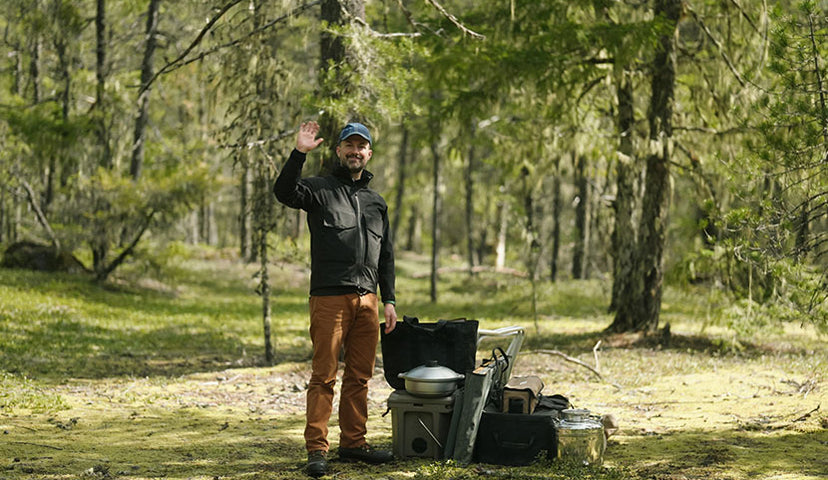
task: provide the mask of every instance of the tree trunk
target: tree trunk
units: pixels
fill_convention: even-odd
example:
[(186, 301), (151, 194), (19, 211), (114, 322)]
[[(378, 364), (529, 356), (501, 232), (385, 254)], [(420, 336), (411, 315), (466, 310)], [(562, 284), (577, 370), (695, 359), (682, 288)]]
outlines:
[(141, 83), (138, 101), (138, 109), (134, 129), (130, 174), (133, 180), (139, 180), (143, 166), (146, 135), (146, 128), (148, 121), (150, 85), (153, 75), (153, 58), (157, 43), (157, 32), (160, 0), (150, 0), (147, 16), (146, 31), (146, 43), (141, 68)]
[[(6, 188), (2, 188), (4, 197), (7, 190), (11, 193), (9, 202), (3, 202), (3, 207), (5, 214), (5, 221), (0, 224), (0, 240), (10, 244), (17, 240), (17, 236), (16, 231), (20, 221), (20, 204), (17, 193), (7, 184)], [(14, 73), (11, 88), (11, 93), (23, 98), (25, 91), (23, 55), (21, 53), (23, 49), (20, 45), (15, 43), (12, 47), (18, 54), (13, 56), (13, 71)], [(20, 159), (14, 159), (15, 170), (19, 171)]]
[(488, 240), (489, 228), (486, 226), (491, 224), (488, 219), (490, 213), (493, 200), (493, 195), (485, 195), (483, 199), (485, 203), (482, 209), (485, 218), (481, 219), (481, 227), (479, 233), (479, 238), (476, 247), (476, 261), (477, 265), (484, 265), (488, 251)]
[(144, 215), (142, 224), (138, 228), (131, 241), (123, 249), (120, 254), (111, 261), (107, 263), (106, 259), (108, 252), (108, 245), (106, 241), (98, 241), (93, 248), (93, 266), (96, 276), (96, 281), (103, 282), (107, 280), (108, 276), (128, 258), (134, 251), (140, 240), (149, 227), (156, 212), (151, 211)]
[(96, 36), (96, 91), (95, 108), (97, 112), (97, 129), (98, 143), (101, 150), (99, 164), (106, 169), (112, 168), (113, 164), (106, 113), (108, 108), (105, 103), (105, 94), (107, 74), (106, 57), (107, 50), (106, 25), (106, 0), (97, 0), (96, 5), (95, 30)]
[[(342, 37), (328, 29), (323, 29), (320, 38), (320, 50), (321, 56), (320, 77), (322, 96), (336, 99), (354, 90), (352, 79), (348, 78), (343, 74), (341, 66), (346, 62), (353, 66), (358, 65), (360, 61), (354, 53), (348, 52)], [(349, 22), (349, 18), (365, 20), (365, 9), (364, 0), (322, 0), (321, 7), (321, 20), (336, 28), (344, 27)], [(335, 148), (338, 141), (338, 134), (342, 126), (342, 120), (349, 120), (361, 121), (357, 118), (343, 119), (336, 118), (326, 111), (319, 117), (320, 131), (319, 136), (331, 140), (327, 142), (328, 150), (323, 155), (321, 168), (323, 173), (331, 173), (338, 163), (335, 153)], [(333, 76), (329, 73), (333, 69)]]
[(407, 160), (409, 140), (409, 131), (404, 121), (402, 127), (402, 137), (401, 144), (399, 148), (398, 165), (398, 177), (393, 220), (391, 225), (392, 237), (395, 243), (398, 235), (399, 227), (401, 220), (401, 215), (407, 177)]
[(440, 237), (440, 224), (439, 219), (441, 212), (440, 177), (440, 157), (438, 147), (438, 139), (433, 139), (431, 145), (431, 149), (433, 161), (433, 200), (432, 223), (432, 245), (431, 268), (430, 297), (432, 303), (437, 303), (437, 292), (439, 261)]
[(8, 219), (8, 214), (6, 198), (6, 189), (0, 186), (0, 244), (3, 244), (4, 240), (6, 237), (6, 227)]
[(409, 218), (407, 231), (406, 250), (414, 252), (420, 252), (422, 248), (421, 240), (422, 228), (422, 219), (419, 204), (413, 205), (409, 214)]
[(258, 290), (262, 298), (262, 314), (265, 351), (265, 360), (268, 365), (274, 364), (274, 350), (271, 338), (271, 307), (270, 298), (271, 292), (269, 284), (269, 261), (267, 239), (267, 235), (273, 213), (273, 204), (274, 198), (270, 190), (271, 183), (268, 178), (267, 167), (263, 162), (259, 162), (254, 191), (255, 215), (257, 226), (257, 245), (260, 267), (260, 281)]
[(554, 171), (552, 199), (552, 220), (553, 224), (552, 233), (552, 248), (550, 254), (550, 281), (554, 283), (557, 279), (560, 252), (561, 224), (560, 217), (562, 209), (562, 201), (560, 171), (560, 157), (556, 157), (554, 163)]
[(21, 45), (15, 41), (14, 43), (9, 43), (10, 49), (19, 53), (12, 57), (13, 64), (12, 68), (13, 72), (12, 84), (10, 89), (11, 93), (18, 95), (22, 98), (24, 94), (24, 85), (23, 76), (24, 74), (23, 57), (20, 53), (22, 50)]
[(18, 199), (18, 195), (13, 195), (12, 200), (12, 206), (14, 217), (9, 227), (8, 237), (8, 241), (11, 243), (18, 241), (19, 237), (19, 227), (22, 221), (22, 202)]
[[(471, 141), (469, 147), (467, 166), (465, 173), (465, 213), (466, 233), (467, 255), (468, 270), (469, 276), (474, 276), (474, 255), (475, 251), (474, 244), (474, 230), (473, 232), (474, 223), (473, 219), (474, 215), (474, 182), (473, 173), (476, 169), (475, 160), (475, 142)], [(470, 127), (470, 138), (474, 138), (475, 130), (475, 122), (472, 121)]]
[(271, 324), (272, 323), (270, 298), (271, 292), (269, 284), (269, 261), (266, 231), (262, 231), (260, 237), (260, 242), (259, 246), (260, 250), (260, 290), (262, 299), (263, 331), (265, 351), (265, 361), (267, 365), (273, 365), (275, 357), (272, 341)]
[(57, 169), (57, 159), (56, 154), (52, 152), (53, 153), (49, 153), (49, 158), (47, 167), (44, 173), (44, 183), (45, 185), (42, 197), (42, 204), (44, 212), (48, 212), (54, 197), (54, 186), (55, 172)]
[[(613, 331), (636, 331), (653, 332), (658, 328), (663, 286), (663, 254), (665, 238), (670, 186), (669, 173), (675, 81), (675, 31), (681, 12), (681, 0), (656, 0), (654, 14), (672, 23), (673, 31), (661, 36), (652, 66), (651, 101), (648, 116), (650, 143), (658, 148), (647, 156), (642, 211), (637, 243), (636, 292), (629, 298), (619, 298), (625, 305), (619, 305), (614, 322), (609, 329)], [(637, 312), (633, 315), (622, 318), (619, 314), (622, 310), (626, 312)]]
[[(69, 121), (71, 94), (71, 81), (70, 64), (71, 60), (68, 57), (68, 48), (67, 41), (61, 35), (57, 35), (54, 41), (55, 49), (57, 53), (60, 83), (62, 87), (59, 94), (61, 109), (61, 119), (66, 125)], [(55, 184), (58, 178), (60, 186), (65, 186), (68, 181), (68, 177), (72, 170), (67, 164), (68, 158), (60, 158), (63, 153), (62, 149), (50, 154), (50, 161), (49, 165), (46, 191), (46, 195), (43, 206), (44, 212), (48, 212), (55, 195)]]
[(294, 239), (298, 239), (302, 233), (304, 222), (303, 223), (304, 217), (304, 212), (300, 209), (296, 209), (293, 224), (292, 236)]
[(199, 207), (199, 229), (201, 241), (207, 245), (213, 245), (212, 230), (211, 222), (212, 220), (211, 214), (212, 204), (206, 197), (202, 197), (200, 206)]
[[(32, 87), (32, 105), (38, 105), (41, 101), (41, 67), (42, 39), (39, 31), (35, 30), (35, 37), (33, 45), (29, 67), (30, 75), (30, 80)], [(49, 166), (46, 166), (43, 172), (43, 180), (44, 190), (41, 194), (40, 204), (46, 204), (51, 201), (51, 197), (50, 180), (51, 176)], [(35, 1), (34, 9), (39, 9), (39, 2)], [(37, 160), (43, 160), (42, 157)], [(39, 158), (41, 156), (36, 154)]]
[[(41, 99), (40, 58), (42, 46), (42, 41), (38, 32), (36, 32), (30, 62), (30, 79), (32, 86), (32, 100), (34, 105), (39, 104)], [(35, 8), (39, 8), (36, 5), (40, 2), (35, 2)]]
[(634, 272), (636, 249), (635, 230), (633, 226), (634, 182), (636, 177), (633, 138), (635, 118), (634, 113), (633, 86), (629, 76), (626, 72), (617, 88), (618, 110), (619, 155), (616, 164), (617, 187), (615, 200), (613, 204), (614, 212), (614, 228), (611, 239), (611, 250), (613, 258), (613, 286), (609, 312), (616, 312), (616, 321), (624, 325), (630, 323), (635, 312), (622, 310), (630, 307), (630, 303), (622, 300), (633, 297), (635, 279)]
[(810, 201), (805, 201), (800, 207), (799, 215), (795, 223), (796, 227), (795, 246), (795, 258), (799, 261), (804, 261), (810, 249), (809, 241), (810, 217)]
[(239, 211), (239, 241), (240, 245), (239, 258), (245, 261), (248, 257), (250, 248), (250, 237), (248, 232), (249, 210), (248, 202), (249, 190), (249, 168), (246, 156), (241, 163), (241, 173), (239, 179), (240, 200)]
[(536, 332), (539, 332), (539, 326), (537, 312), (537, 270), (540, 247), (536, 230), (534, 212), (533, 190), (528, 168), (522, 167), (521, 174), (523, 187), (525, 218), (525, 232), (527, 240), (527, 254), (525, 258), (525, 266), (528, 272), (531, 289), (531, 308)]
[(647, 157), (647, 173), (645, 179), (645, 195), (643, 199), (642, 222), (639, 232), (639, 266), (642, 270), (643, 290), (640, 300), (642, 309), (641, 316), (636, 323), (636, 330), (651, 332), (657, 329), (659, 321), (663, 284), (663, 255), (669, 198), (669, 166), (664, 155), (652, 154)]
[(584, 268), (587, 239), (587, 230), (588, 192), (588, 188), (586, 172), (586, 157), (573, 151), (573, 159), (575, 170), (575, 185), (577, 189), (577, 194), (575, 206), (575, 242), (573, 254), (572, 275), (573, 279), (580, 279), (584, 278)]
[[(335, 85), (340, 84), (340, 68), (345, 58), (345, 50), (343, 39), (328, 29), (322, 29), (320, 36), (320, 81), (322, 94), (335, 100), (339, 95), (335, 88), (332, 88), (325, 83), (325, 77), (333, 69), (334, 77), (333, 81)], [(337, 164), (335, 149), (338, 139), (338, 129), (342, 127), (339, 120), (326, 111), (319, 117), (320, 131), (319, 136), (330, 140), (326, 142), (327, 150), (322, 153), (321, 175), (333, 172)], [(334, 28), (340, 28), (346, 23), (341, 14), (343, 6), (339, 0), (323, 0), (321, 6), (321, 20)]]
[(495, 265), (496, 269), (501, 269), (505, 268), (506, 258), (507, 231), (508, 229), (508, 213), (509, 209), (508, 202), (502, 200), (499, 205), (498, 239), (496, 249), (496, 260)]

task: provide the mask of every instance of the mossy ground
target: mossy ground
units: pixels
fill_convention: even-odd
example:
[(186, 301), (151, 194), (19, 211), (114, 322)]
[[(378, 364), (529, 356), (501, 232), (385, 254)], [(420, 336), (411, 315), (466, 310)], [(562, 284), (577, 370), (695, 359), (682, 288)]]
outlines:
[[(261, 308), (251, 267), (213, 258), (184, 261), (151, 284), (126, 277), (106, 289), (79, 278), (0, 269), (0, 480), (101, 478), (140, 479), (304, 479), (302, 438), (305, 384), (308, 370), (305, 272), (289, 265), (274, 267), (273, 330), (277, 365), (262, 365)], [(428, 301), (428, 283), (410, 274), (424, 267), (414, 259), (400, 259), (400, 313), (427, 319), (463, 317), (480, 319), (483, 329), (520, 324), (528, 333), (513, 374), (541, 376), (546, 394), (565, 394), (576, 406), (617, 417), (621, 430), (610, 439), (603, 467), (584, 468), (546, 460), (524, 468), (410, 459), (379, 467), (333, 461), (330, 478), (345, 479), (621, 479), (815, 479), (828, 477), (828, 420), (825, 383), (828, 360), (824, 339), (810, 328), (797, 325), (737, 338), (711, 321), (704, 295), (668, 290), (662, 319), (671, 323), (671, 341), (634, 335), (607, 335), (606, 285), (599, 281), (544, 284), (539, 288), (539, 321), (533, 319), (525, 280), (494, 275), (468, 280), (462, 273), (445, 277), (437, 305)], [(390, 391), (379, 369), (371, 384), (369, 442), (391, 447), (391, 415), (383, 416)], [(599, 368), (602, 379), (583, 367), (539, 350), (559, 350)], [(330, 438), (336, 448), (337, 429), (333, 420)]]

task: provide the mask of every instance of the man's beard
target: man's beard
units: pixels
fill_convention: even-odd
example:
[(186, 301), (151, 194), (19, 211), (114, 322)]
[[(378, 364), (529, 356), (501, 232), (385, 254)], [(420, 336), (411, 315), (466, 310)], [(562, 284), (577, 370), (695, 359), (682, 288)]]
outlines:
[[(351, 173), (357, 173), (363, 171), (365, 164), (363, 158), (356, 156), (351, 156), (345, 158), (341, 160), (341, 164), (347, 168)], [(354, 162), (351, 161), (354, 160)]]

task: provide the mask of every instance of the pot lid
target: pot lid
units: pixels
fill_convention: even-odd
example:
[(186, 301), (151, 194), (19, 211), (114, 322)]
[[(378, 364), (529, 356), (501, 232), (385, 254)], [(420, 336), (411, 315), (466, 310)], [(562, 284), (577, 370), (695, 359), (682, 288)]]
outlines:
[(464, 376), (447, 367), (440, 366), (437, 361), (433, 360), (424, 365), (414, 368), (407, 372), (401, 373), (397, 376), (404, 379), (428, 382), (452, 382), (464, 378)]
[(582, 422), (588, 419), (590, 414), (590, 411), (586, 409), (565, 409), (561, 412), (565, 420), (572, 422)]

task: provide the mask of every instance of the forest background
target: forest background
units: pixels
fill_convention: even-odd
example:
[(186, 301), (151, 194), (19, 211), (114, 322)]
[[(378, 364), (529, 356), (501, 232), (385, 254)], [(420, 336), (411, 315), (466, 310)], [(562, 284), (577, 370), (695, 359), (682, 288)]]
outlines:
[(669, 340), (670, 328), (661, 313), (665, 284), (704, 296), (704, 325), (725, 327), (737, 338), (762, 328), (800, 326), (824, 333), (828, 327), (828, 234), (828, 104), (826, 82), (828, 2), (755, 0), (491, 1), (319, 0), (315, 1), (7, 0), (0, 9), (0, 172), (0, 246), (10, 247), (2, 262), (34, 265), (36, 256), (14, 256), (35, 242), (66, 269), (87, 272), (104, 287), (118, 282), (124, 268), (147, 280), (163, 278), (193, 244), (254, 265), (263, 302), (264, 364), (277, 361), (270, 339), (270, 285), (288, 280), (270, 272), (274, 264), (306, 264), (308, 257), (304, 215), (276, 204), (271, 185), (293, 144), (298, 123), (311, 119), (321, 122), (328, 151), (311, 155), (305, 174), (329, 171), (336, 132), (350, 119), (367, 123), (375, 137), (372, 186), (388, 199), (397, 252), (428, 257), (428, 299), (435, 306), (447, 297), (445, 277), (458, 269), (472, 277), (491, 273), (525, 279), (536, 329), (548, 318), (540, 307), (551, 284), (592, 279), (606, 286), (607, 332), (640, 332)]
[(237, 250), (240, 258), (267, 264), (267, 242), (276, 256), (303, 256), (303, 218), (274, 204), (269, 188), (302, 120), (319, 119), (330, 151), (308, 163), (308, 174), (330, 168), (332, 139), (344, 121), (363, 120), (375, 131), (374, 187), (388, 197), (398, 249), (432, 252), (432, 300), (437, 302), (440, 261), (448, 255), (462, 256), (470, 272), (482, 267), (518, 269), (532, 279), (610, 277), (614, 331), (653, 331), (658, 327), (663, 280), (709, 284), (717, 315), (737, 327), (787, 320), (826, 325), (826, 152), (828, 116), (825, 94), (826, 2), (762, 3), (746, 8), (738, 1), (434, 2), (373, 1), (271, 2), (8, 1), (4, 5), (1, 123), (0, 243), (38, 239), (75, 256), (102, 281), (126, 261), (163, 264), (162, 245), (174, 240)]
[(709, 285), (712, 307), (733, 327), (797, 320), (826, 328), (826, 223), (828, 115), (825, 80), (826, 2), (762, 3), (747, 8), (738, 1), (435, 2), (369, 1), (276, 2), (50, 1), (7, 1), (2, 11), (3, 48), (0, 167), (0, 243), (35, 239), (48, 243), (55, 252), (70, 252), (102, 282), (125, 261), (161, 264), (167, 242), (201, 243), (238, 251), (238, 257), (267, 266), (267, 255), (305, 257), (303, 217), (274, 204), (270, 189), (301, 120), (319, 119), (329, 151), (308, 163), (308, 175), (330, 169), (334, 135), (347, 120), (362, 120), (375, 131), (374, 187), (388, 198), (397, 249), (432, 253), (432, 301), (437, 302), (440, 259), (460, 255), (471, 274), (478, 268), (516, 269), (533, 281), (598, 277), (612, 280), (613, 331), (653, 331), (658, 328), (663, 281)]

